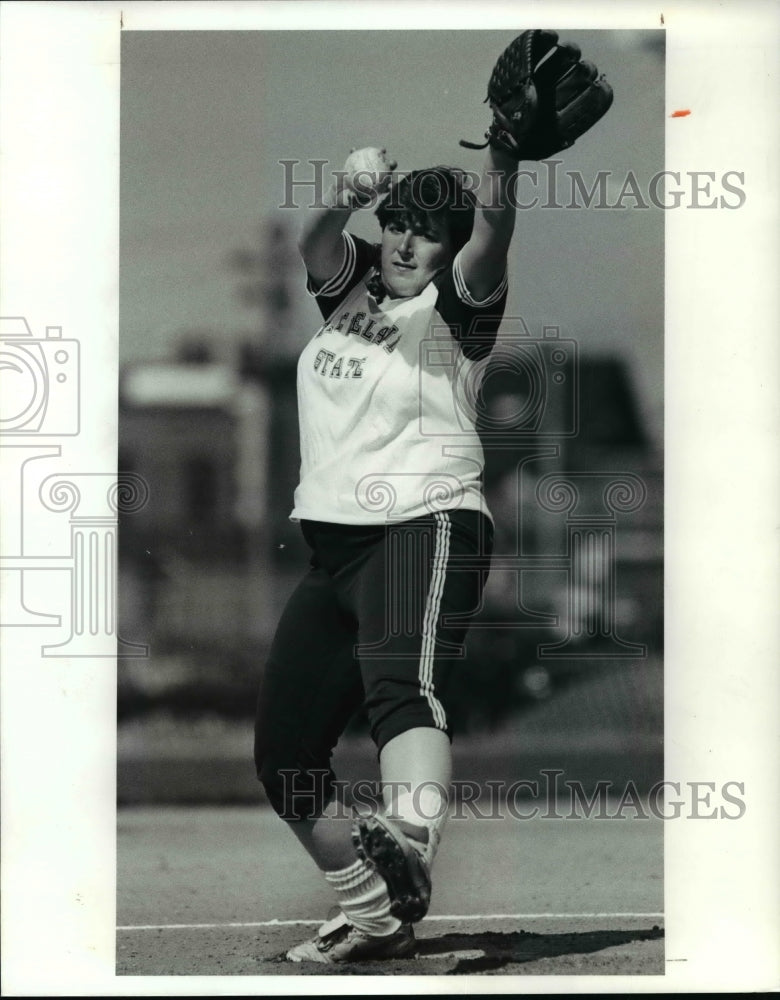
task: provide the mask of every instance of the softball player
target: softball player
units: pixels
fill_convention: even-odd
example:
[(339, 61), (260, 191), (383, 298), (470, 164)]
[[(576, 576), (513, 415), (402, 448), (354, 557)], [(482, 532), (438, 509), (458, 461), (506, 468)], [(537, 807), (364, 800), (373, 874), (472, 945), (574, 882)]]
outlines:
[[(443, 166), (410, 173), (388, 188), (394, 166), (380, 150), (357, 151), (328, 193), (324, 207), (309, 210), (299, 245), (323, 323), (301, 355), (297, 372), (302, 469), (292, 511), (312, 552), (310, 567), (281, 616), (258, 699), (255, 754), (258, 775), (274, 808), (292, 829), (336, 892), (341, 914), (287, 954), (291, 961), (337, 962), (405, 956), (415, 949), (412, 924), (423, 917), (430, 901), (430, 870), (446, 815), (451, 766), (447, 682), (462, 660), (462, 644), (487, 574), (493, 529), (481, 488), (483, 459), (470, 404), (504, 310), (507, 291), (505, 268), (515, 212), (505, 194), (518, 162), (489, 148), (485, 169), (492, 171), (489, 205), (469, 191), (460, 172)], [(329, 758), (348, 719), (363, 704), (379, 755), (385, 811), (353, 817), (340, 800)], [(377, 210), (382, 242), (374, 246), (344, 231), (353, 209), (385, 192)]]
[[(282, 614), (258, 700), (255, 752), (257, 770), (271, 803), (301, 841), (336, 893), (340, 914), (287, 955), (290, 960), (329, 963), (407, 956), (416, 949), (412, 925), (426, 914), (431, 895), (431, 868), (446, 816), (451, 767), (447, 682), (458, 665), (470, 616), (479, 606), (492, 544), (491, 520), (481, 491), (483, 456), (475, 428), (473, 406), (482, 368), (493, 344), (506, 302), (506, 261), (516, 219), (512, 190), (520, 159), (542, 160), (569, 146), (604, 115), (612, 103), (612, 88), (573, 43), (558, 44), (558, 33), (533, 29), (518, 35), (497, 60), (487, 88), (493, 118), (483, 146), (461, 141), (462, 146), (486, 149), (481, 182), (473, 195), (457, 170), (439, 167), (411, 173), (390, 186), (394, 164), (378, 149), (353, 151), (321, 206), (309, 211), (299, 243), (309, 285), (325, 321), (302, 353), (297, 372), (302, 469), (293, 512), (311, 549), (311, 567)], [(344, 809), (330, 764), (331, 753), (352, 714), (363, 703), (379, 756), (385, 811), (352, 815)], [(352, 211), (377, 199), (381, 241), (375, 246), (344, 232)]]

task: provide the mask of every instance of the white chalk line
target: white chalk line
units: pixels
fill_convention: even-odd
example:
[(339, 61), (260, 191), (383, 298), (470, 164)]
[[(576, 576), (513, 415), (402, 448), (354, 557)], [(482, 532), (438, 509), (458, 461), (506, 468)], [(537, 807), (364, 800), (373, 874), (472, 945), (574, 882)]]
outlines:
[[(495, 921), (506, 920), (516, 921), (555, 920), (630, 919), (663, 919), (664, 913), (644, 912), (597, 912), (590, 913), (497, 914), (478, 914), (432, 915), (425, 918), (424, 923), (435, 922)], [(116, 928), (117, 932), (172, 930), (239, 929), (309, 926), (321, 926), (324, 920), (302, 919), (273, 919), (264, 921), (248, 922), (233, 922), (182, 924), (123, 925)]]
[(425, 954), (425, 953), (414, 956), (418, 959), (439, 960), (445, 959), (466, 960), (472, 960), (486, 957), (486, 952), (480, 949), (443, 952)]

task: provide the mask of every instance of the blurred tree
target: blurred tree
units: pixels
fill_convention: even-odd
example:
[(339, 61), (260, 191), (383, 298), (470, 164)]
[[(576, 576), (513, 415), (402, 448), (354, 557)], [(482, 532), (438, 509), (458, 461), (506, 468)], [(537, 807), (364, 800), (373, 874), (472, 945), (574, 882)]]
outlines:
[(178, 361), (188, 364), (196, 364), (203, 365), (212, 363), (214, 359), (213, 342), (216, 336), (213, 331), (189, 331), (183, 334), (177, 344), (175, 356)]
[(237, 290), (242, 303), (257, 313), (257, 337), (264, 350), (272, 354), (279, 353), (286, 339), (278, 336), (279, 331), (287, 330), (292, 302), (288, 284), (293, 262), (297, 260), (288, 228), (277, 220), (260, 227), (257, 245), (253, 248), (239, 248), (228, 254), (228, 265), (240, 278)]

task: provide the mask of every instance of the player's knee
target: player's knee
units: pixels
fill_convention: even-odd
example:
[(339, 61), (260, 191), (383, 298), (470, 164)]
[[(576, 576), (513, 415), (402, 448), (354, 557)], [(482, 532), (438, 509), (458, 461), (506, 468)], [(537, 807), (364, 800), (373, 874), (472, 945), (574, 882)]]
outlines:
[(333, 795), (335, 781), (333, 773), (329, 768), (303, 768), (294, 764), (285, 764), (269, 757), (257, 762), (257, 776), (263, 787), (270, 805), (282, 819), (291, 822), (315, 818), (321, 814)]

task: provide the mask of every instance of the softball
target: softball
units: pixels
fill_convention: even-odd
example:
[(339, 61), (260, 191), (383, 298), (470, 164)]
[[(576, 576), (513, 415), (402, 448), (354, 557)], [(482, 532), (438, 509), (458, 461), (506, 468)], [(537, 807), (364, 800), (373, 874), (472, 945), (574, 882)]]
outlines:
[(390, 183), (392, 172), (397, 165), (396, 161), (389, 158), (386, 149), (374, 147), (366, 147), (351, 151), (345, 163), (344, 169), (347, 185), (354, 191), (363, 196), (368, 196), (382, 192)]

